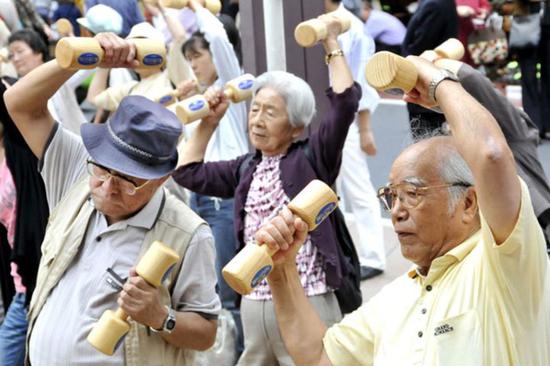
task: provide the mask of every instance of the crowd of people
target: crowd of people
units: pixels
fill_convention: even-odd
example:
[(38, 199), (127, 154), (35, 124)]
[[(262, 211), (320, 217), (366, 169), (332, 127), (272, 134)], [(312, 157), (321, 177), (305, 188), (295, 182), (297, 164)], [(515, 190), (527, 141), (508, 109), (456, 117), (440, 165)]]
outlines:
[[(189, 0), (183, 9), (166, 8), (164, 1), (108, 0), (62, 1), (0, 0), (0, 282), (4, 316), (0, 326), (0, 365), (332, 365), (515, 365), (546, 366), (550, 364), (550, 186), (537, 154), (539, 141), (550, 137), (549, 104), (549, 2), (519, 8), (541, 13), (539, 42), (517, 50), (525, 75), (524, 110), (512, 104), (478, 68), (467, 52), (462, 60), (426, 60), (417, 56), (456, 36), (468, 47), (468, 34), (492, 12), (490, 3), (483, 1), (421, 0), (407, 24), (367, 0), (325, 0), (322, 20), (326, 31), (320, 43), (324, 51), (329, 83), (325, 100), (316, 100), (313, 88), (302, 78), (286, 71), (266, 71), (255, 78), (251, 101), (234, 103), (223, 87), (244, 73), (238, 0), (223, 1), (220, 14), (210, 11), (211, 1)], [(382, 97), (365, 79), (365, 65), (379, 50), (407, 56), (419, 73), (414, 88), (405, 94), (413, 141), (393, 162), (386, 186), (374, 189), (366, 157), (377, 154), (371, 119)], [(350, 266), (350, 254), (343, 250), (344, 236), (334, 213), (310, 233), (306, 223), (286, 206), (314, 178), (322, 181), (336, 190), (342, 211), (357, 225), (351, 256), (358, 263)], [(368, 281), (387, 270), (381, 209), (388, 211), (404, 258), (411, 262), (411, 269), (359, 306), (343, 307), (340, 292), (350, 277)], [(223, 278), (222, 270), (243, 247), (266, 244), (274, 254), (272, 271), (242, 297)], [(51, 53), (62, 34), (58, 19), (69, 21), (68, 36), (92, 37), (104, 51), (96, 69), (63, 69)], [(125, 313), (129, 331), (110, 356), (99, 351), (86, 339), (103, 313), (119, 308)], [(135, 266), (156, 240), (177, 252), (179, 259), (157, 287), (141, 277)], [(176, 111), (178, 102), (202, 93), (210, 111), (200, 120), (183, 125)], [(138, 60), (137, 39), (147, 39), (166, 48), (165, 62), (161, 68), (145, 68)], [(529, 74), (539, 58), (541, 78)], [(316, 115), (317, 105), (327, 104), (324, 115)], [(349, 29), (343, 29), (342, 17), (349, 19)]]

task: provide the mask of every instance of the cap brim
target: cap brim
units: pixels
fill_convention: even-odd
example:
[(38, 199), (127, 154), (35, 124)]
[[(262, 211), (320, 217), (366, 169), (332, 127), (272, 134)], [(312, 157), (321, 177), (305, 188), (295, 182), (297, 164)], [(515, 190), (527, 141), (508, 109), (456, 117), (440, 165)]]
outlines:
[(77, 18), (76, 20), (79, 24), (87, 29), (89, 29), (89, 24), (86, 18), (84, 17), (80, 17), (82, 18)]
[(176, 167), (178, 158), (177, 151), (171, 159), (162, 164), (150, 165), (136, 160), (120, 151), (111, 139), (106, 124), (87, 123), (81, 125), (81, 134), (83, 142), (89, 154), (94, 161), (103, 166), (129, 176), (142, 179), (155, 179), (163, 177), (171, 173)]

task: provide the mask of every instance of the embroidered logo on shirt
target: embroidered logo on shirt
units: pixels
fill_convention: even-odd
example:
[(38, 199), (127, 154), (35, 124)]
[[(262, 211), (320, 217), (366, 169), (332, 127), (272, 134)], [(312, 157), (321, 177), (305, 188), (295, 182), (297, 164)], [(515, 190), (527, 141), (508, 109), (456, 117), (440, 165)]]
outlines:
[(444, 324), (444, 325), (439, 326), (434, 329), (434, 336), (436, 336), (454, 331), (454, 328), (448, 324)]

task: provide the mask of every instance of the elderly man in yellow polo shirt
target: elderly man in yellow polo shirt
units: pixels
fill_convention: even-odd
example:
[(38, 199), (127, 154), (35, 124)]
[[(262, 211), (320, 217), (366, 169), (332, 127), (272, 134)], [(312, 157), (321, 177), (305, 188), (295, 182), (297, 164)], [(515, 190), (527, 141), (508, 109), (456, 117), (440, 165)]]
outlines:
[(257, 233), (257, 240), (279, 250), (274, 258), (276, 265), (268, 279), (273, 294), (279, 327), (288, 351), (297, 365), (343, 365), (406, 366), (410, 365), (465, 366), (550, 366), (550, 269), (543, 236), (532, 207), (526, 185), (517, 175), (513, 156), (495, 119), (447, 73), (418, 58), (410, 58), (420, 71), (416, 87), (404, 99), (429, 107), (440, 106), (451, 128), (453, 137), (438, 137), (421, 141), (404, 150), (392, 165), (388, 184), (378, 192), (391, 213), (392, 221), (400, 242), (402, 255), (414, 263), (414, 268), (385, 287), (368, 302), (327, 330), (304, 295), (293, 257), (306, 236), (306, 224), (286, 209)]

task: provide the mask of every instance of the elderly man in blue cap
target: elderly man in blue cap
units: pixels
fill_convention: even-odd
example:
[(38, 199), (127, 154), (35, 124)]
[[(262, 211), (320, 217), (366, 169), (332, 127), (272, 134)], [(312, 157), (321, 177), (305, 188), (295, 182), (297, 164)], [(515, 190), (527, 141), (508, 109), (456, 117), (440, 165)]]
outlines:
[[(81, 127), (81, 138), (63, 129), (48, 113), (46, 100), (74, 73), (60, 68), (54, 60), (35, 69), (6, 92), (5, 99), (9, 112), (32, 151), (39, 159), (51, 214), (44, 242), (36, 289), (29, 308), (28, 359), (33, 365), (53, 365), (62, 360), (69, 364), (106, 365), (193, 365), (193, 350), (206, 350), (214, 342), (220, 302), (215, 290), (216, 280), (213, 239), (209, 227), (186, 206), (161, 187), (176, 165), (178, 156), (176, 147), (181, 131), (181, 126), (175, 115), (160, 105), (138, 96), (126, 97), (107, 124), (88, 124)], [(122, 346), (117, 348), (113, 356), (107, 356), (95, 350), (85, 339), (102, 312), (119, 306), (131, 317), (131, 328)], [(133, 266), (156, 239), (175, 249), (182, 259), (164, 280), (160, 288), (155, 288), (137, 275)], [(104, 67), (137, 67), (134, 45), (111, 34), (102, 33), (95, 36), (105, 50)]]

